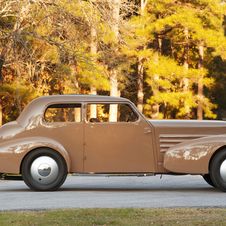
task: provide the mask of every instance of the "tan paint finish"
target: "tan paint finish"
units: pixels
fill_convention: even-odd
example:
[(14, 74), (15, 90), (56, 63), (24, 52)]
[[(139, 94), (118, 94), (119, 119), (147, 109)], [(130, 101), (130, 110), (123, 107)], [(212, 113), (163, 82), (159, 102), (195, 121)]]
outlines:
[(30, 151), (40, 147), (47, 147), (55, 150), (59, 152), (64, 158), (67, 163), (68, 169), (68, 170), (71, 168), (70, 159), (66, 150), (58, 143), (54, 140), (51, 140), (47, 138), (44, 139), (39, 137), (32, 137), (32, 140), (25, 138), (16, 139), (13, 141), (4, 142), (3, 144), (0, 144), (0, 163), (1, 173), (8, 173), (19, 174), (20, 172), (20, 164), (22, 161), (24, 156)]
[[(165, 173), (170, 172), (168, 167), (163, 164), (165, 161), (164, 157), (169, 149), (179, 144), (183, 144), (185, 142), (192, 143), (191, 141), (201, 138), (206, 137), (210, 138), (215, 135), (222, 134), (226, 134), (226, 122), (222, 121), (213, 121), (183, 120), (148, 120), (153, 125), (155, 133), (156, 146), (157, 164), (159, 173)], [(175, 172), (181, 173), (181, 169), (177, 169), (179, 170)], [(206, 172), (206, 168), (202, 170)], [(174, 160), (171, 158), (172, 162)], [(196, 172), (198, 173), (200, 171), (200, 170)], [(174, 172), (176, 171), (171, 171)]]
[(219, 136), (214, 136), (197, 139), (188, 142), (182, 143), (171, 148), (166, 152), (164, 162), (164, 167), (171, 172), (183, 173), (188, 174), (209, 174), (209, 163), (212, 156), (215, 151), (224, 146), (226, 147), (226, 135), (217, 135)]
[(54, 123), (54, 128), (52, 128), (52, 123), (42, 123), (43, 127), (42, 128), (42, 132), (43, 136), (48, 137), (52, 139), (57, 141), (58, 143), (62, 145), (67, 152), (70, 158), (71, 162), (70, 172), (83, 172), (83, 123), (81, 122), (72, 122), (64, 123), (58, 122), (60, 123)]
[[(68, 166), (68, 172), (76, 172), (80, 173), (94, 171), (98, 173), (109, 172), (150, 172), (155, 171), (152, 143), (152, 134), (144, 134), (145, 131), (151, 130), (151, 126), (141, 114), (139, 117), (139, 121), (135, 123), (120, 123), (116, 125), (111, 125), (108, 123), (102, 125), (99, 131), (92, 132), (96, 137), (88, 136), (89, 132), (86, 133), (84, 129), (88, 131), (87, 122), (85, 121), (86, 115), (86, 103), (113, 103), (125, 103), (131, 105), (139, 115), (140, 114), (136, 107), (129, 101), (123, 98), (99, 96), (81, 95), (66, 95), (62, 96), (50, 96), (39, 98), (31, 102), (26, 108), (16, 122), (6, 124), (0, 128), (0, 173), (20, 173), (20, 168), (23, 158), (31, 151), (37, 148), (46, 147), (52, 148), (62, 154)], [(57, 122), (51, 123), (43, 121), (45, 109), (50, 105), (57, 104), (67, 104), (76, 103), (82, 104), (82, 122)], [(98, 157), (90, 162), (90, 150), (96, 151), (96, 156), (100, 155), (99, 148), (94, 148), (90, 149), (89, 147), (96, 147), (95, 142), (98, 138), (98, 132), (100, 137), (99, 144), (104, 140), (105, 144), (109, 146), (109, 154), (106, 159), (98, 162)], [(113, 131), (118, 133), (114, 142), (114, 134), (105, 131)], [(110, 161), (113, 152), (115, 156), (115, 160)], [(86, 157), (84, 142), (87, 141)], [(88, 168), (84, 170), (85, 163)], [(102, 167), (96, 168), (97, 164)], [(142, 145), (140, 145), (140, 138), (142, 141)], [(117, 144), (114, 147), (113, 143)], [(104, 142), (101, 146), (103, 148)], [(113, 165), (110, 164), (112, 161)]]
[[(16, 174), (20, 173), (21, 164), (27, 153), (37, 148), (48, 147), (53, 149), (61, 154), (67, 163), (68, 172), (87, 173), (168, 173), (172, 172), (179, 173), (203, 174), (208, 173), (209, 162), (215, 151), (222, 147), (226, 146), (226, 122), (220, 121), (164, 120), (146, 120), (136, 107), (127, 99), (114, 97), (83, 95), (62, 95), (58, 96), (48, 96), (39, 98), (31, 102), (25, 109), (17, 121), (3, 125), (0, 129), (0, 173), (11, 173)], [(139, 120), (135, 122), (131, 122), (91, 123), (86, 121), (86, 103), (122, 103), (130, 105), (139, 116)], [(48, 123), (43, 120), (44, 112), (49, 105), (56, 104), (82, 104), (82, 122), (60, 122)]]
[(124, 173), (155, 172), (154, 158), (152, 136), (152, 134), (147, 132), (152, 130), (151, 126), (146, 120), (139, 116), (139, 120), (136, 122), (109, 122), (101, 123), (95, 122), (91, 123), (86, 121), (85, 124), (85, 149), (84, 156), (85, 154), (84, 169), (85, 173), (93, 172), (100, 173)]

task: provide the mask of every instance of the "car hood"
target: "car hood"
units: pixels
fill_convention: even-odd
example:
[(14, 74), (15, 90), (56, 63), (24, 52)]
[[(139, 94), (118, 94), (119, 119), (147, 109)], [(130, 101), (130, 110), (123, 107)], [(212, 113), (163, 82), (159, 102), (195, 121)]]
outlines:
[[(159, 127), (164, 128), (170, 127), (171, 128), (175, 128), (175, 127), (179, 129), (180, 128), (217, 128), (215, 127), (223, 128), (221, 127), (226, 128), (226, 121), (220, 121), (202, 120), (148, 120), (150, 124), (154, 126), (155, 128)], [(226, 129), (225, 132), (226, 134)]]
[(148, 120), (153, 127), (153, 134), (155, 138), (156, 143), (156, 147), (163, 155), (170, 148), (176, 145), (184, 142), (209, 136), (217, 135), (226, 134), (226, 121), (218, 121), (202, 120), (204, 121), (196, 120)]

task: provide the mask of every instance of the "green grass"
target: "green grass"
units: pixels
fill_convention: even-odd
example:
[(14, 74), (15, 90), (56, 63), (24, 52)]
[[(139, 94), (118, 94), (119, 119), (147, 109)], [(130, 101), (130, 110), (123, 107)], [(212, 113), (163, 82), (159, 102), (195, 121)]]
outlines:
[(128, 226), (137, 225), (192, 225), (226, 225), (226, 209), (192, 209), (188, 208), (170, 209), (163, 208), (157, 209), (137, 209), (129, 208), (109, 209), (96, 208), (92, 209), (55, 210), (47, 211), (40, 211), (36, 212), (32, 211), (6, 212), (0, 212), (0, 226), (4, 225), (8, 226), (11, 225), (15, 226), (22, 225), (40, 225), (44, 226), (49, 225), (95, 225), (93, 226), (102, 225), (130, 225)]

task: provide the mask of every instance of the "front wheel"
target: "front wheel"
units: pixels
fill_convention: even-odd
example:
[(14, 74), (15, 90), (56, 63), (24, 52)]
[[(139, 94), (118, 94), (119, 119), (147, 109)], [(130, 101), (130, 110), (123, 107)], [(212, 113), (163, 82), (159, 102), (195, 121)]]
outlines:
[(210, 176), (213, 183), (217, 188), (225, 192), (226, 192), (226, 149), (223, 149), (223, 150), (216, 154), (211, 162), (210, 167)]
[(57, 152), (51, 149), (46, 148), (42, 148), (31, 152), (24, 160), (22, 167), (22, 175), (23, 179), (27, 186), (36, 191), (50, 191), (57, 190), (64, 182), (66, 178), (67, 174), (67, 169), (66, 164), (62, 156)]

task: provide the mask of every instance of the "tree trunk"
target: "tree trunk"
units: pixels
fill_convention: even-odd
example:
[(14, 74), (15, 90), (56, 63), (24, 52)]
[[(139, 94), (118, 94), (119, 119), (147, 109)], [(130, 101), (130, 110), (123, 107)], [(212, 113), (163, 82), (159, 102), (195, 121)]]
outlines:
[(203, 120), (203, 110), (202, 106), (203, 92), (203, 76), (202, 72), (204, 67), (204, 49), (203, 44), (202, 42), (199, 46), (199, 57), (198, 68), (200, 71), (200, 76), (198, 84), (198, 98), (199, 96), (197, 111), (197, 119), (199, 120)]
[[(76, 108), (74, 109), (75, 113), (75, 122), (80, 122), (81, 118), (81, 109), (80, 108)], [(75, 91), (78, 95), (79, 93), (79, 85), (78, 81), (76, 77), (74, 77), (74, 83)]]
[[(2, 87), (3, 83), (2, 68), (5, 60), (3, 54), (1, 54), (0, 59), (0, 87)], [(3, 111), (2, 100), (2, 96), (0, 96), (0, 126), (2, 126)]]
[[(183, 56), (184, 58), (184, 66), (187, 71), (188, 71), (188, 30), (186, 27), (184, 30), (185, 37), (184, 52)], [(186, 93), (190, 92), (189, 91), (189, 79), (186, 77), (183, 78), (184, 82), (183, 91)], [(190, 107), (186, 100), (185, 99), (185, 104), (184, 102), (185, 107), (185, 111), (186, 111), (185, 115), (185, 119), (190, 119)]]
[(96, 34), (97, 36), (96, 26), (94, 22), (91, 26), (90, 30), (91, 36), (90, 53), (91, 52), (94, 56), (97, 52), (97, 46), (96, 37), (97, 39)]
[[(91, 35), (91, 40), (90, 51), (93, 56), (93, 61), (96, 61), (96, 56), (95, 56), (97, 53), (97, 46), (96, 37), (97, 39), (96, 35), (97, 35), (95, 24), (92, 24), (90, 29)], [(97, 118), (97, 105), (92, 104), (91, 106), (90, 113), (90, 118)], [(90, 88), (90, 94), (93, 95), (97, 95), (97, 91), (96, 87), (92, 86)]]
[[(118, 39), (118, 35), (119, 31), (118, 32), (119, 26), (119, 16), (120, 4), (120, 0), (112, 0), (111, 3), (111, 19), (110, 24), (112, 32), (113, 30), (114, 36), (114, 37), (116, 45), (117, 46)], [(112, 68), (114, 67), (110, 68), (109, 77), (110, 75), (110, 87), (111, 85), (110, 92), (110, 96), (117, 96), (118, 87), (117, 82), (117, 72), (116, 68)], [(116, 53), (118, 52), (117, 47), (112, 47), (115, 48), (114, 51)]]
[[(162, 52), (162, 41), (158, 36), (158, 34), (156, 38), (154, 41), (154, 48), (156, 52), (155, 62), (153, 63), (157, 64), (160, 62), (158, 62), (159, 60), (159, 53), (161, 56)], [(159, 103), (154, 103), (152, 106), (152, 111), (151, 118), (154, 119), (158, 119), (159, 115)], [(155, 83), (156, 80), (156, 84), (153, 87), (153, 96), (157, 96), (158, 95), (159, 87), (157, 83), (158, 78), (159, 80), (159, 75), (157, 74), (155, 74), (153, 79)]]
[(143, 59), (142, 57), (138, 57), (138, 69), (137, 67), (138, 73), (138, 84), (137, 99), (137, 107), (140, 111), (142, 114), (143, 110), (143, 100), (144, 96), (143, 89)]
[[(143, 101), (144, 97), (143, 88), (143, 57), (139, 56), (137, 60), (138, 65), (137, 72), (138, 78), (137, 82), (138, 86), (137, 97), (137, 107), (140, 111), (142, 114), (143, 110)], [(146, 1), (142, 0), (141, 1), (141, 17), (143, 16), (144, 12), (145, 6), (147, 2), (147, 0)]]
[[(117, 85), (118, 87), (117, 80), (117, 71), (113, 69), (110, 72), (110, 96), (114, 96), (116, 97), (118, 96), (118, 92)], [(109, 120), (111, 122), (117, 122), (117, 118), (118, 106), (116, 105), (112, 105), (112, 104), (110, 105)]]
[[(76, 74), (77, 74), (76, 69), (76, 62), (74, 61), (70, 61), (69, 64), (71, 71), (71, 76), (75, 91), (74, 93), (77, 94), (79, 94), (79, 85)], [(79, 108), (74, 108), (75, 120), (75, 122), (80, 122), (81, 120), (81, 109)]]
[[(90, 104), (90, 118), (97, 118), (97, 105), (96, 104), (92, 104), (91, 106)], [(97, 95), (97, 91), (95, 87), (91, 87), (90, 90), (90, 94), (93, 95)]]
[(79, 94), (79, 84), (77, 78), (76, 63), (75, 61), (70, 61), (69, 64), (69, 66), (71, 70), (71, 76), (73, 83), (75, 91), (74, 93), (77, 94)]
[(117, 42), (118, 41), (119, 25), (119, 18), (120, 4), (120, 0), (112, 0), (111, 2), (110, 0), (111, 8), (111, 19), (110, 23), (112, 24), (110, 24), (111, 30), (112, 30), (115, 37), (115, 41)]
[[(111, 6), (111, 19), (110, 23), (111, 29), (114, 34), (115, 42), (116, 46), (117, 46), (119, 29), (119, 18), (120, 4), (120, 0), (113, 0), (110, 2)], [(110, 96), (114, 96), (117, 97), (118, 93), (117, 71), (116, 69), (117, 68), (112, 67), (109, 72), (110, 82)], [(117, 105), (111, 105), (110, 107), (109, 120), (114, 122), (117, 121), (117, 112), (118, 108)], [(113, 52), (117, 53), (117, 47), (116, 47), (112, 47), (115, 48)]]

